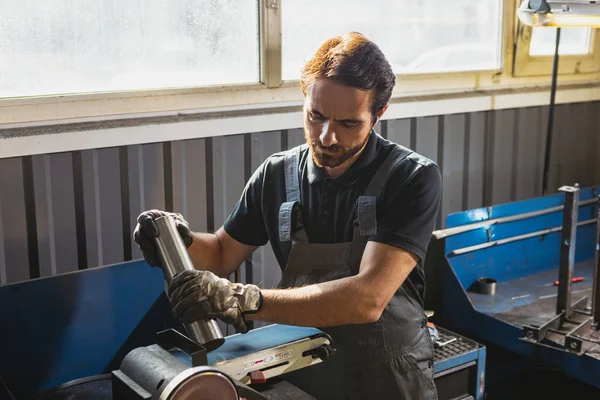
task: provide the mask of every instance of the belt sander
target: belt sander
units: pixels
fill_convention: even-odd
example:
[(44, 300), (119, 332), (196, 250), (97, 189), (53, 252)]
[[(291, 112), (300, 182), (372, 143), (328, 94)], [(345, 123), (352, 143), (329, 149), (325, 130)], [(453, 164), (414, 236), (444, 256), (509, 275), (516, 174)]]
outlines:
[(119, 370), (113, 371), (111, 376), (113, 399), (142, 399), (181, 400), (186, 399), (211, 400), (265, 399), (270, 398), (251, 388), (256, 384), (265, 383), (268, 379), (322, 362), (330, 356), (332, 350), (330, 336), (316, 329), (282, 325), (271, 325), (253, 330), (245, 334), (238, 334), (227, 337), (223, 345), (208, 353), (203, 346), (174, 330), (163, 331), (158, 334), (157, 344), (132, 350), (123, 360)]
[[(113, 399), (133, 400), (142, 399), (181, 400), (187, 399), (208, 400), (268, 399), (263, 394), (251, 388), (252, 384), (264, 383), (268, 379), (324, 361), (332, 354), (331, 337), (318, 329), (275, 324), (252, 330), (245, 334), (237, 334), (224, 338), (215, 320), (197, 322), (185, 326), (187, 336), (173, 329), (160, 332), (154, 345), (134, 349), (124, 358), (118, 370), (113, 371), (111, 375)], [(163, 261), (162, 267), (167, 284), (178, 272), (193, 268), (185, 247), (177, 232), (173, 218), (167, 216), (155, 220), (159, 233), (156, 242)]]

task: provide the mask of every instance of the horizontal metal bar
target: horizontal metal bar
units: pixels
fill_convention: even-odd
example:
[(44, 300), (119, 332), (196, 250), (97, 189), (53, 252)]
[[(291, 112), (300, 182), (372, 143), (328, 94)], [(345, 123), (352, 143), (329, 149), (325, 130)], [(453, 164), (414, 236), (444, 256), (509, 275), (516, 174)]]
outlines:
[[(565, 206), (557, 206), (542, 210), (505, 217), (498, 218), (461, 226), (439, 230), (434, 232), (435, 237), (439, 239), (448, 237), (473, 230), (483, 227), (496, 225), (511, 222), (532, 218), (538, 216), (544, 215), (563, 210)], [(599, 201), (595, 198), (579, 202), (579, 207), (597, 203)]]
[[(457, 249), (449, 253), (448, 256), (455, 256), (479, 250), (487, 248), (505, 244), (538, 236), (546, 235), (551, 233), (558, 232), (562, 230), (562, 226), (558, 227), (550, 228), (538, 231), (512, 237), (491, 242), (488, 242), (480, 244)], [(578, 227), (590, 224), (597, 223), (596, 219), (585, 220), (577, 224)]]

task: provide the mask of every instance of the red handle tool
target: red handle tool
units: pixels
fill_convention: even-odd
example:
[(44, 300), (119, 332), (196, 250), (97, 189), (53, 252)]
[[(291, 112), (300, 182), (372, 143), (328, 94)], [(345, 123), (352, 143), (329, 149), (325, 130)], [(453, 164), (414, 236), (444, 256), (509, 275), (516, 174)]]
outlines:
[[(572, 278), (572, 281), (573, 283), (582, 281), (585, 279), (581, 276), (577, 277)], [(559, 281), (557, 280), (555, 281), (554, 282), (554, 286), (558, 286), (559, 285)]]

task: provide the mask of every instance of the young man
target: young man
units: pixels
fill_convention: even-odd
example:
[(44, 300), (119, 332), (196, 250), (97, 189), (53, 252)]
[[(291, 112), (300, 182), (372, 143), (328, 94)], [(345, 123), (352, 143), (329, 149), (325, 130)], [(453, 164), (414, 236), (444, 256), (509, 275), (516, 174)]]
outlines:
[[(246, 319), (286, 324), (318, 327), (332, 336), (336, 354), (325, 362), (298, 372), (293, 378), (298, 385), (320, 399), (437, 399), (433, 377), (433, 345), (428, 332), (423, 306), (424, 286), (423, 261), (441, 200), (441, 175), (436, 164), (408, 149), (383, 139), (372, 129), (386, 111), (395, 81), (394, 73), (378, 47), (357, 32), (325, 41), (302, 69), (301, 85), (305, 98), (303, 110), (306, 144), (271, 156), (255, 171), (236, 206), (222, 227), (214, 234), (191, 232), (185, 220), (177, 214), (178, 227), (197, 270), (180, 274), (173, 280), (169, 293), (175, 314), (187, 322), (199, 319), (217, 318), (234, 325), (238, 332), (247, 332)], [(270, 242), (283, 272), (282, 281), (277, 289), (261, 290), (256, 286), (237, 284), (220, 277), (229, 276), (258, 247)], [(165, 212), (153, 210), (140, 215), (134, 236), (149, 263), (156, 266), (158, 259), (151, 238), (157, 232), (152, 220)]]

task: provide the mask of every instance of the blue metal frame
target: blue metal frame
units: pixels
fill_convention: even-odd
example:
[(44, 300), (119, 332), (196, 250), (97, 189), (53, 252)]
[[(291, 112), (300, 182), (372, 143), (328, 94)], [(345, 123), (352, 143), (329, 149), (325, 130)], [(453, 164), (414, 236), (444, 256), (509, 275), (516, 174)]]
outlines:
[(439, 374), (450, 369), (462, 366), (470, 362), (475, 361), (476, 363), (476, 379), (474, 391), (476, 393), (475, 398), (477, 400), (483, 400), (485, 393), (485, 384), (486, 348), (482, 346), (474, 350), (457, 356), (434, 363), (434, 374)]
[(98, 268), (8, 285), (0, 286), (0, 320), (2, 324), (0, 331), (0, 375), (16, 398), (27, 398), (71, 380), (108, 372), (116, 368), (127, 352), (137, 347), (154, 343), (157, 332), (170, 327), (178, 327), (171, 315), (168, 301), (163, 294), (164, 282), (161, 271), (142, 261)]
[[(521, 341), (522, 327), (513, 325), (498, 317), (499, 313), (507, 313), (540, 298), (530, 294), (537, 290), (556, 291), (556, 287), (545, 287), (558, 278), (560, 243), (560, 231), (463, 253), (457, 250), (473, 246), (562, 226), (562, 210), (557, 210), (548, 214), (532, 216), (527, 219), (499, 224), (488, 224), (466, 232), (444, 237), (448, 229), (499, 218), (540, 211), (564, 205), (564, 194), (549, 196), (452, 214), (447, 217), (447, 228), (434, 236), (435, 247), (443, 247), (443, 256), (434, 261), (436, 272), (441, 274), (442, 299), (440, 309), (436, 310), (436, 323), (482, 343), (492, 343), (524, 357), (530, 362), (562, 369), (564, 373), (593, 386), (600, 387), (600, 361), (588, 355), (579, 356), (556, 349), (539, 346)], [(575, 275), (585, 275), (586, 279), (574, 286), (574, 290), (592, 287), (592, 275), (583, 266), (593, 260), (595, 249), (596, 223), (577, 227)], [(501, 296), (488, 296), (475, 294), (470, 290), (477, 279), (482, 277), (492, 277), (498, 280), (498, 285), (509, 282)], [(597, 204), (582, 205), (579, 210), (578, 222), (597, 218)], [(596, 198), (600, 187), (580, 189), (580, 201)], [(515, 284), (528, 278), (527, 284), (531, 287)]]

